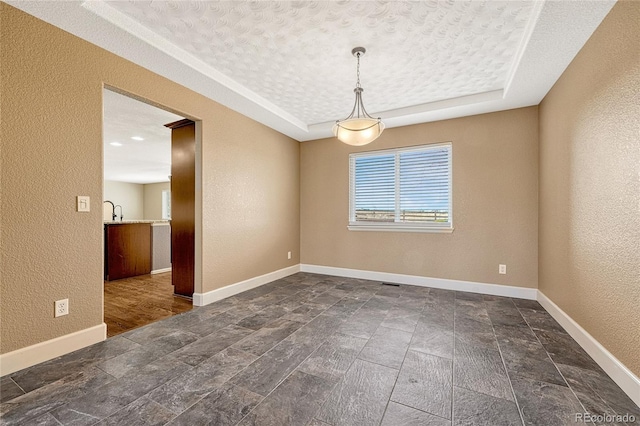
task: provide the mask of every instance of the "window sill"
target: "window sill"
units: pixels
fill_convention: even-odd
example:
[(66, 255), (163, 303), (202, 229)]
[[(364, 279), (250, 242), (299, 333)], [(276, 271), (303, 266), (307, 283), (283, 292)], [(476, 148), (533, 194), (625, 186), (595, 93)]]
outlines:
[(419, 226), (403, 224), (348, 224), (348, 231), (374, 231), (389, 232), (434, 233), (453, 233), (454, 228), (449, 226)]

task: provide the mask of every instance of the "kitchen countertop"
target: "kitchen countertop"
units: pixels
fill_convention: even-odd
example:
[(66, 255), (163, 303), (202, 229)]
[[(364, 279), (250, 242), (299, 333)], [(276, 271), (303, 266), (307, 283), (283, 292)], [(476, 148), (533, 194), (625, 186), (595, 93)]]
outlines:
[(110, 225), (133, 224), (145, 224), (160, 225), (167, 224), (167, 225), (171, 222), (168, 220), (124, 220), (122, 221), (104, 221), (104, 225)]

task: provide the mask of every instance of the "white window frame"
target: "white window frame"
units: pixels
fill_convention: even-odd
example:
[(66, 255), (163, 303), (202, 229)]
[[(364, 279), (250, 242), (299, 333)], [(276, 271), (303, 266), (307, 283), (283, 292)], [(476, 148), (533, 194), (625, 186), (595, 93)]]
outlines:
[[(453, 190), (453, 173), (452, 173), (453, 153), (452, 142), (429, 144), (384, 150), (353, 153), (349, 155), (349, 218), (348, 229), (352, 231), (375, 231), (408, 232), (450, 233), (454, 230), (453, 225)], [(431, 222), (427, 223), (413, 222), (387, 222), (355, 221), (355, 163), (357, 158), (386, 154), (398, 154), (402, 152), (433, 149), (447, 147), (449, 151), (448, 174), (448, 189), (449, 193), (448, 202), (448, 222)], [(396, 164), (395, 168), (396, 178), (396, 198), (395, 207), (397, 221), (399, 208), (399, 171), (398, 160), (399, 156), (396, 156)]]

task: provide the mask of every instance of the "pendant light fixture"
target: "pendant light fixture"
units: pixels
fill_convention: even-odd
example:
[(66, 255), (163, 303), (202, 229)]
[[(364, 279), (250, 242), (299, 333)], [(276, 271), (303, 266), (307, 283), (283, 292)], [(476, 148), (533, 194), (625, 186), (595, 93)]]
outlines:
[(357, 59), (357, 83), (354, 92), (356, 97), (354, 106), (349, 116), (342, 120), (337, 120), (333, 128), (334, 135), (342, 142), (346, 144), (357, 146), (365, 145), (373, 141), (380, 136), (385, 127), (380, 118), (373, 118), (365, 110), (362, 99), (362, 94), (363, 90), (360, 84), (360, 57), (365, 54), (366, 50), (364, 47), (356, 47), (352, 49), (352, 53)]

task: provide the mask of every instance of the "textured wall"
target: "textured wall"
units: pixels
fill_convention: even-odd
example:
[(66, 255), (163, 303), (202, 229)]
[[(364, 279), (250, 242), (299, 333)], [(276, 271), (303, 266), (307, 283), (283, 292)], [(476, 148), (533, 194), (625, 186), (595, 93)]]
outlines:
[(162, 190), (170, 190), (170, 182), (160, 182), (162, 183), (144, 184), (144, 220), (162, 220)]
[[(537, 106), (508, 111), (404, 127), (387, 129), (382, 136), (370, 145), (358, 148), (343, 144), (333, 139), (301, 143), (301, 263), (490, 283), (536, 288), (537, 284), (537, 225), (538, 125)], [(453, 222), (455, 230), (452, 234), (348, 231), (348, 156), (350, 152), (366, 151), (446, 141), (451, 141), (453, 149)], [(498, 263), (507, 263), (508, 275), (498, 275)]]
[[(204, 292), (299, 263), (299, 143), (189, 90), (0, 2), (2, 21), (0, 32), (1, 51), (0, 90), (2, 96), (0, 180), (2, 197), (0, 209), (0, 242), (1, 300), (0, 351), (4, 353), (102, 323), (102, 93), (104, 83), (173, 109), (182, 115), (202, 120), (202, 283), (196, 283), (196, 292)], [(92, 200), (91, 213), (75, 213), (75, 195), (89, 195)], [(54, 301), (69, 297), (70, 315), (53, 319)], [(293, 259), (287, 260), (286, 251), (292, 251)]]
[(544, 293), (636, 374), (640, 376), (640, 206), (640, 51), (640, 2), (618, 2), (540, 105), (540, 166), (539, 288)]
[[(116, 205), (122, 205), (123, 220), (140, 220), (144, 219), (144, 186), (140, 184), (111, 181), (104, 181), (104, 188), (103, 199), (112, 201)], [(119, 221), (120, 211), (120, 207), (115, 210)], [(109, 214), (111, 209), (109, 205)]]

